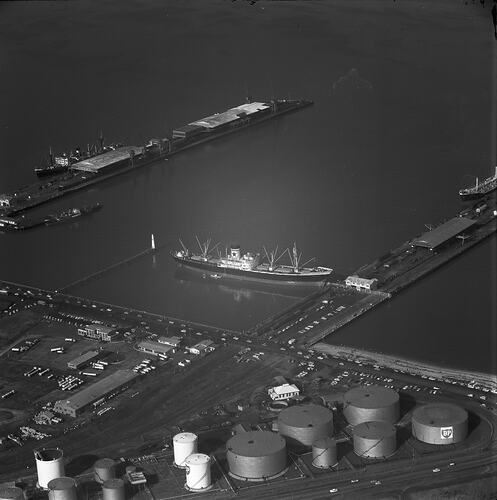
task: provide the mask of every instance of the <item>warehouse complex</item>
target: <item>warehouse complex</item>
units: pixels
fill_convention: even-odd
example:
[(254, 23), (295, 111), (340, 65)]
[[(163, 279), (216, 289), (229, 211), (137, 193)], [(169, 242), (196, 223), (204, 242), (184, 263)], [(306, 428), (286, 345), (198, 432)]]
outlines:
[(139, 375), (131, 370), (117, 370), (116, 372), (97, 382), (73, 395), (69, 399), (55, 401), (54, 410), (58, 413), (75, 417), (90, 406), (89, 405), (102, 398), (112, 396), (128, 387), (131, 382)]
[(465, 217), (455, 217), (418, 237), (413, 242), (413, 246), (428, 248), (430, 250), (434, 250), (461, 234), (464, 231), (475, 225), (476, 221)]

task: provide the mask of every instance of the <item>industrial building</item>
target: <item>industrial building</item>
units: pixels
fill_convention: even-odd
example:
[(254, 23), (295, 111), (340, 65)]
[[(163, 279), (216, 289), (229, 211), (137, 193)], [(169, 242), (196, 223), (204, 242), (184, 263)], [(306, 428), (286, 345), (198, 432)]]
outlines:
[(119, 335), (119, 332), (114, 328), (103, 325), (97, 324), (90, 324), (85, 326), (78, 329), (78, 335), (83, 336), (87, 338), (93, 339), (101, 341), (105, 341), (109, 342)]
[(123, 146), (90, 158), (72, 164), (70, 168), (74, 170), (93, 173), (102, 173), (118, 166), (122, 166), (123, 163), (130, 160), (134, 156), (139, 157), (143, 152), (143, 148), (134, 146)]
[(373, 290), (377, 289), (378, 279), (375, 278), (371, 279), (366, 278), (362, 278), (356, 275), (352, 275), (347, 277), (345, 282), (346, 286), (353, 287), (359, 290)]
[(303, 447), (310, 448), (314, 442), (321, 438), (331, 437), (333, 433), (333, 415), (332, 411), (324, 407), (313, 404), (306, 404), (302, 405), (292, 406), (281, 411), (278, 416), (278, 429), (280, 434), (285, 437), (289, 445), (295, 448), (299, 449)]
[(461, 442), (466, 438), (468, 430), (468, 415), (467, 411), (457, 405), (446, 403), (434, 403), (415, 408), (412, 415), (412, 432), (413, 436), (424, 443), (438, 445), (447, 445)]
[(189, 347), (187, 347), (187, 350), (192, 354), (198, 355), (205, 354), (206, 354), (215, 350), (215, 345), (212, 340), (202, 340), (193, 346)]
[(283, 473), (287, 470), (287, 461), (286, 442), (283, 437), (275, 433), (268, 431), (251, 431), (239, 433), (228, 440), (226, 447), (227, 451), (226, 455), (229, 468), (229, 474), (233, 477), (237, 479), (249, 481), (261, 481), (273, 478)]
[(176, 350), (180, 345), (182, 341), (182, 338), (177, 336), (169, 337), (162, 336), (158, 338), (158, 342), (172, 347)]
[(171, 352), (174, 352), (174, 350), (171, 346), (152, 341), (140, 341), (137, 346), (139, 350), (156, 356), (161, 355), (166, 355)]
[(53, 408), (55, 412), (75, 417), (85, 410), (89, 405), (98, 400), (107, 396), (116, 394), (126, 388), (139, 375), (131, 370), (117, 370), (117, 371), (103, 379), (80, 391), (69, 398), (64, 400), (57, 400)]
[(286, 383), (269, 389), (268, 390), (268, 394), (272, 400), (284, 400), (289, 399), (300, 394), (299, 388), (293, 384)]
[(352, 425), (356, 425), (368, 421), (384, 421), (393, 424), (399, 420), (399, 396), (397, 392), (391, 389), (380, 386), (372, 385), (356, 387), (346, 392), (344, 397), (343, 408), (343, 413), (348, 423)]
[(472, 227), (477, 222), (473, 220), (465, 217), (455, 217), (423, 234), (418, 238), (414, 239), (412, 243), (413, 246), (427, 248), (430, 250), (435, 250), (442, 245), (450, 241), (459, 235), (464, 231)]
[(257, 102), (250, 102), (230, 109), (224, 112), (215, 114), (192, 122), (190, 125), (195, 125), (203, 127), (207, 129), (213, 129), (236, 121), (242, 118), (265, 111), (269, 111), (270, 107), (268, 104)]
[(67, 363), (68, 368), (77, 369), (81, 368), (100, 355), (100, 351), (96, 350), (91, 350), (79, 356), (72, 360)]
[(397, 448), (396, 429), (392, 424), (384, 421), (372, 421), (370, 422), (363, 422), (354, 426), (353, 431), (354, 452), (360, 457), (365, 458), (372, 458), (381, 459), (386, 458), (394, 454)]

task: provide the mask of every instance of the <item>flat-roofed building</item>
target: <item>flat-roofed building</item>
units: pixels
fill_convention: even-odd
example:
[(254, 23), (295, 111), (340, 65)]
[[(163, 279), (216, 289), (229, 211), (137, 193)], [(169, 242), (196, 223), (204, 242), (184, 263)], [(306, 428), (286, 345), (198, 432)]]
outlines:
[(477, 221), (464, 217), (455, 217), (420, 236), (420, 237), (413, 240), (412, 245), (414, 246), (427, 248), (434, 251), (435, 249), (459, 235), (464, 231), (472, 227)]
[(172, 346), (167, 345), (156, 342), (150, 341), (143, 341), (138, 343), (138, 348), (139, 350), (156, 356), (161, 355), (166, 355), (171, 352), (175, 352)]
[(362, 278), (356, 275), (352, 275), (347, 277), (345, 282), (347, 286), (354, 287), (358, 290), (364, 289), (365, 290), (375, 290), (377, 287), (378, 279), (375, 278), (371, 279), (366, 278)]
[(193, 346), (187, 348), (188, 351), (193, 354), (198, 355), (205, 354), (211, 352), (215, 349), (215, 345), (213, 341), (208, 339), (207, 340), (203, 340), (199, 342)]
[(213, 129), (233, 122), (245, 117), (265, 110), (269, 110), (270, 106), (268, 104), (257, 102), (252, 102), (241, 105), (221, 113), (217, 113), (195, 121), (189, 125), (195, 125), (203, 127), (207, 129)]
[(96, 324), (90, 324), (78, 329), (78, 335), (97, 340), (106, 341), (110, 341), (120, 334), (118, 333), (115, 328), (104, 325)]
[(55, 401), (54, 410), (55, 412), (75, 417), (86, 409), (94, 402), (105, 397), (110, 397), (126, 389), (138, 375), (131, 370), (117, 370), (117, 371), (103, 379), (100, 380), (73, 395), (69, 399)]
[(67, 366), (72, 369), (78, 369), (89, 363), (92, 360), (99, 356), (100, 351), (96, 350), (91, 350), (75, 358), (67, 363)]
[(173, 130), (173, 138), (177, 138), (184, 139), (192, 137), (197, 135), (205, 131), (205, 127), (192, 123), (181, 127)]
[(268, 394), (272, 400), (285, 400), (299, 395), (300, 391), (298, 387), (293, 384), (289, 384), (285, 384), (268, 389)]
[(132, 155), (138, 156), (143, 153), (143, 148), (135, 146), (123, 146), (115, 149), (87, 159), (72, 164), (70, 168), (73, 170), (83, 171), (95, 173), (99, 173), (114, 166), (120, 165), (125, 161), (130, 159)]

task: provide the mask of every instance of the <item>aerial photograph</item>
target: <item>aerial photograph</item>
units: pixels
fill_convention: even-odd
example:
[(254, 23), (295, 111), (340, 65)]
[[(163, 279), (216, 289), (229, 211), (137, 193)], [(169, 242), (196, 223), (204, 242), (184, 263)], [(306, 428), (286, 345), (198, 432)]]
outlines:
[(320, 499), (459, 500), (497, 500), (497, 0), (49, 0), (0, 2), (0, 500), (316, 500)]

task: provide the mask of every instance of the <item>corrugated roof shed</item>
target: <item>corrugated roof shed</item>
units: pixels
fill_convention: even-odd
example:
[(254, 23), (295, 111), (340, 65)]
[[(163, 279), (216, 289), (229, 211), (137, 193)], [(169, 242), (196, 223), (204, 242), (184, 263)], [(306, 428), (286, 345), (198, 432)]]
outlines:
[(77, 368), (80, 365), (93, 359), (99, 355), (100, 351), (96, 350), (91, 350), (79, 356), (68, 362), (68, 366)]
[(71, 169), (96, 172), (119, 161), (130, 158), (130, 151), (132, 151), (137, 155), (142, 153), (142, 148), (134, 146), (125, 146), (114, 149), (116, 150), (106, 152), (100, 155), (72, 164)]
[(157, 342), (149, 341), (143, 341), (138, 344), (138, 348), (147, 350), (159, 353), (165, 354), (172, 350), (173, 348), (172, 346), (163, 344)]
[(116, 372), (80, 391), (66, 400), (60, 402), (76, 411), (83, 408), (102, 397), (132, 380), (139, 375), (131, 370), (117, 370)]
[(425, 233), (413, 241), (413, 245), (426, 248), (433, 249), (439, 246), (475, 224), (475, 221), (471, 219), (463, 217), (455, 217), (453, 218), (430, 231)]

